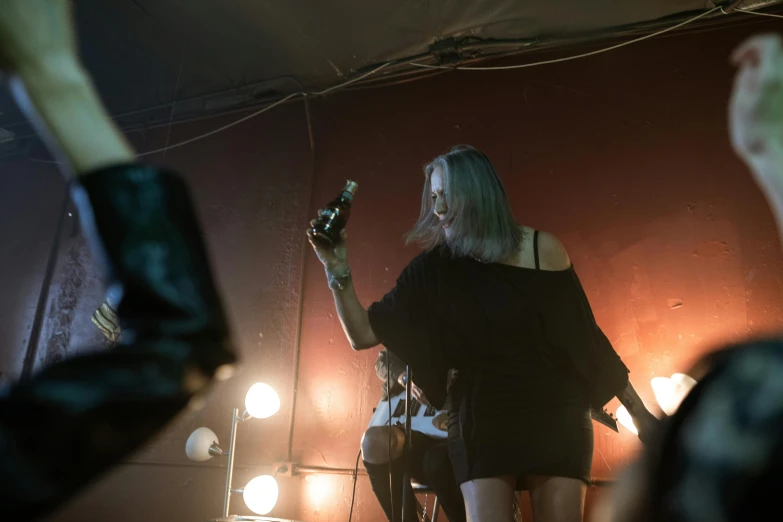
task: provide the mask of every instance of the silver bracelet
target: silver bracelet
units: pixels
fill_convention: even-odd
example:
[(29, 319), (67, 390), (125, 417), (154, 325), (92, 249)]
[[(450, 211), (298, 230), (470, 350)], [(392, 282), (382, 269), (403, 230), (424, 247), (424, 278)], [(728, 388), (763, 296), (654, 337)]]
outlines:
[(351, 271), (349, 266), (344, 275), (338, 276), (326, 269), (327, 276), (329, 288), (336, 291), (343, 291), (348, 285), (351, 279)]

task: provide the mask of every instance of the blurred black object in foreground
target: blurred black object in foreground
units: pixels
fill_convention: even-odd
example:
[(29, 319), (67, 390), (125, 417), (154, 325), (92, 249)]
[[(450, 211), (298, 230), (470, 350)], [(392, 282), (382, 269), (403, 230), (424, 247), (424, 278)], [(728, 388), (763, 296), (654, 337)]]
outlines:
[(123, 331), (122, 343), (108, 351), (101, 351), (66, 360), (13, 387), (5, 398), (0, 399), (0, 519), (14, 521), (37, 519), (53, 511), (90, 482), (136, 450), (200, 394), (214, 377), (226, 377), (235, 359), (223, 310), (210, 271), (207, 256), (186, 186), (176, 174), (133, 164), (106, 168), (80, 177), (74, 191), (85, 232), (90, 238), (95, 256), (107, 265), (110, 284), (121, 290), (123, 297), (117, 311)]

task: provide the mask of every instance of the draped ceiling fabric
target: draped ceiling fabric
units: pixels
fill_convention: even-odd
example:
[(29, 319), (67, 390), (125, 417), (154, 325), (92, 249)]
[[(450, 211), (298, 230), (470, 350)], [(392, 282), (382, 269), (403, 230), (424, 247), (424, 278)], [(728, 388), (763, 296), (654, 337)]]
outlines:
[[(93, 74), (101, 94), (120, 124), (128, 128), (167, 122), (173, 115), (178, 119), (253, 105), (283, 94), (331, 86), (356, 77), (357, 73), (382, 62), (429, 53), (434, 44), (454, 38), (480, 45), (503, 39), (529, 40), (531, 50), (546, 40), (566, 41), (575, 35), (615, 34), (632, 26), (669, 18), (677, 21), (731, 1), (699, 0), (427, 0), (75, 0), (85, 64)], [(4, 91), (0, 96), (0, 155), (21, 151), (21, 142), (33, 133)], [(745, 7), (779, 3), (771, 0), (747, 0)], [(423, 56), (424, 63), (437, 63), (432, 56)], [(176, 100), (176, 110), (171, 114), (171, 104)]]

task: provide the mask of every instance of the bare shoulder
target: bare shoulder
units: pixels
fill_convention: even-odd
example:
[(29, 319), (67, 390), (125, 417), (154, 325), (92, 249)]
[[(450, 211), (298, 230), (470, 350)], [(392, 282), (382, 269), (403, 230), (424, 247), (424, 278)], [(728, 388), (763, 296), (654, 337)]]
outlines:
[(571, 266), (571, 262), (565, 247), (561, 241), (557, 237), (550, 233), (541, 231), (538, 236), (539, 254), (540, 263), (543, 270), (554, 271), (568, 270)]

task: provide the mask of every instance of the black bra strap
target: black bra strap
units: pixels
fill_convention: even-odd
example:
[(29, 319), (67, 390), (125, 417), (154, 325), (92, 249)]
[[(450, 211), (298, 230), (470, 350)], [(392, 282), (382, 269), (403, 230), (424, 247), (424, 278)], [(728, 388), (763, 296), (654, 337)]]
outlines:
[(540, 271), (539, 250), (538, 241), (539, 231), (535, 229), (534, 234), (534, 249), (535, 265), (535, 269)]

